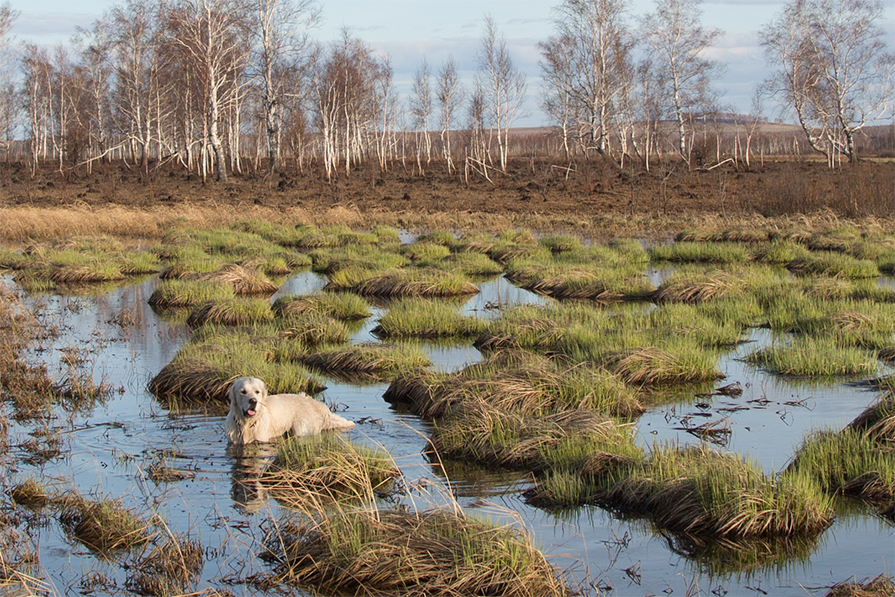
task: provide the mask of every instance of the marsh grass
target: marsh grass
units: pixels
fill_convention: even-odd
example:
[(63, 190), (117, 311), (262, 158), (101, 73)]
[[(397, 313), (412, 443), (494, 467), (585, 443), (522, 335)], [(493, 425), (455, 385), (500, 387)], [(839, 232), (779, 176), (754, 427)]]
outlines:
[(564, 234), (554, 234), (543, 237), (539, 240), (539, 244), (548, 249), (553, 253), (564, 253), (579, 250), (583, 246), (581, 239), (577, 236), (566, 233)]
[(382, 338), (427, 338), (470, 337), (479, 335), (488, 326), (485, 321), (477, 317), (460, 313), (457, 306), (443, 301), (423, 300), (416, 298), (402, 298), (391, 303), (386, 313), (381, 316), (378, 324), (371, 332)]
[(876, 355), (859, 348), (840, 346), (836, 339), (828, 336), (813, 337), (809, 336), (798, 336), (789, 343), (779, 342), (756, 351), (746, 356), (746, 361), (774, 373), (793, 376), (820, 377), (858, 375), (872, 374), (877, 368)]
[(317, 249), (310, 253), (313, 270), (331, 277), (340, 272), (340, 277), (357, 276), (362, 272), (368, 272), (368, 276), (374, 273), (407, 266), (410, 262), (407, 257), (390, 249), (384, 249), (374, 245), (349, 245), (333, 248)]
[(429, 366), (431, 362), (424, 352), (419, 347), (406, 344), (358, 344), (341, 348), (331, 348), (309, 354), (301, 360), (305, 365), (342, 379), (375, 380), (385, 380), (393, 378), (402, 371)]
[(504, 271), (504, 267), (491, 259), (486, 254), (471, 252), (462, 252), (460, 253), (454, 253), (441, 260), (437, 265), (438, 268), (448, 272), (457, 274), (468, 277), (485, 277), (498, 275)]
[(219, 328), (215, 326), (205, 326), (197, 331), (192, 342), (181, 348), (175, 356), (149, 383), (149, 390), (164, 403), (175, 401), (189, 403), (225, 402), (230, 385), (239, 377), (252, 376), (264, 379), (271, 393), (295, 393), (301, 391), (313, 394), (323, 390), (323, 385), (301, 364), (276, 358), (276, 347), (282, 341), (280, 328), (268, 325), (255, 325), (242, 328)]
[(199, 541), (188, 537), (174, 535), (169, 533), (165, 541), (153, 545), (149, 551), (142, 554), (127, 565), (129, 571), (125, 585), (127, 589), (137, 594), (164, 597), (187, 594), (193, 586), (204, 567), (204, 549)]
[(654, 262), (664, 261), (674, 263), (743, 263), (751, 259), (747, 248), (737, 243), (721, 242), (693, 242), (683, 241), (667, 245), (658, 245), (649, 249), (650, 259)]
[(234, 298), (235, 293), (232, 287), (216, 284), (209, 281), (197, 280), (166, 280), (154, 290), (148, 301), (153, 308), (164, 309), (192, 308), (205, 303), (221, 301)]
[(330, 594), (369, 593), (411, 596), (470, 596), (503, 595), (509, 597), (570, 595), (559, 574), (533, 545), (528, 535), (509, 526), (500, 526), (464, 515), (459, 509), (437, 509), (419, 512), (403, 511), (347, 511), (313, 520), (281, 526), (268, 543), (270, 551), (276, 555), (278, 580), (300, 587)]
[(257, 270), (231, 263), (224, 265), (218, 270), (201, 275), (199, 279), (222, 285), (232, 287), (235, 294), (242, 296), (265, 295), (272, 295), (278, 290), (278, 286)]
[(345, 321), (359, 320), (371, 316), (370, 307), (362, 298), (354, 294), (345, 292), (325, 292), (307, 295), (288, 295), (277, 298), (272, 307), (278, 317), (288, 319), (294, 316), (310, 313), (318, 313), (333, 318)]
[(481, 465), (537, 472), (557, 468), (581, 467), (595, 450), (605, 450), (619, 444), (631, 443), (626, 427), (593, 410), (570, 409), (541, 416), (528, 416), (522, 412), (497, 408), (484, 399), (471, 398), (455, 408), (447, 419), (436, 424), (431, 437), (432, 448), (441, 458), (475, 462)]
[(600, 503), (625, 512), (647, 515), (659, 528), (697, 536), (732, 539), (802, 535), (814, 535), (825, 529), (832, 520), (832, 502), (817, 485), (801, 479), (767, 477), (754, 463), (735, 456), (723, 454), (706, 447), (677, 448), (660, 446), (653, 449), (648, 459), (636, 464), (631, 468), (617, 470), (600, 481), (601, 488)]
[(208, 302), (191, 312), (186, 323), (193, 328), (208, 324), (234, 326), (271, 321), (273, 316), (268, 300), (243, 297), (237, 297), (230, 299), (213, 302)]
[(394, 481), (400, 476), (400, 472), (388, 453), (382, 450), (351, 442), (338, 435), (325, 435), (316, 437), (290, 437), (277, 446), (277, 455), (271, 465), (261, 475), (260, 480), (275, 498), (284, 506), (306, 512), (325, 510), (335, 502), (354, 501), (369, 505), (374, 502), (376, 495), (390, 492)]
[(46, 486), (39, 481), (33, 478), (29, 478), (11, 488), (9, 494), (13, 501), (19, 504), (38, 511), (49, 503), (51, 496)]
[(786, 471), (787, 475), (810, 477), (826, 491), (833, 494), (837, 493), (866, 500), (876, 504), (886, 504), (895, 499), (895, 457), (890, 449), (883, 449), (884, 444), (876, 441), (874, 437), (857, 429), (849, 427), (839, 432), (817, 431), (806, 437)]
[(810, 250), (801, 243), (788, 239), (778, 239), (769, 243), (760, 245), (754, 249), (752, 257), (755, 262), (784, 266), (797, 260), (802, 259), (807, 259), (810, 255)]
[(433, 264), (438, 262), (449, 256), (451, 252), (449, 246), (423, 240), (418, 241), (401, 247), (401, 254), (408, 258), (413, 263), (425, 262), (428, 264)]
[(824, 597), (885, 597), (891, 595), (895, 595), (895, 578), (881, 574), (873, 579), (866, 579), (862, 581), (846, 581), (833, 585)]
[(412, 296), (421, 297), (440, 297), (467, 296), (476, 294), (480, 291), (476, 286), (461, 276), (431, 268), (409, 270), (394, 270), (358, 281), (351, 289), (361, 295), (388, 298), (392, 298)]
[(876, 278), (880, 273), (879, 269), (874, 261), (857, 259), (849, 255), (832, 252), (815, 252), (805, 257), (797, 258), (785, 265), (789, 270), (802, 275), (826, 276), (853, 279)]
[(678, 350), (648, 346), (625, 349), (607, 353), (600, 359), (599, 363), (621, 378), (625, 383), (636, 386), (653, 386), (669, 384), (695, 383), (724, 378), (723, 374), (715, 368), (715, 360), (710, 353), (682, 343), (677, 345)]
[(642, 413), (643, 409), (633, 391), (611, 374), (581, 365), (571, 365), (528, 353), (518, 352), (504, 352), (493, 355), (485, 362), (469, 366), (459, 372), (443, 375), (424, 370), (410, 370), (398, 376), (382, 396), (389, 402), (404, 404), (414, 412), (427, 419), (437, 419), (448, 416), (462, 404), (477, 400), (485, 400), (495, 408), (534, 417), (574, 409), (584, 409), (624, 417), (631, 417)]
[(714, 271), (705, 273), (681, 272), (673, 274), (656, 289), (651, 298), (658, 303), (671, 302), (698, 303), (737, 295), (743, 293), (747, 287), (747, 280), (743, 277), (726, 271)]
[(281, 322), (282, 329), (278, 335), (284, 340), (275, 345), (275, 360), (300, 360), (307, 354), (307, 350), (320, 345), (334, 345), (347, 343), (350, 339), (351, 332), (346, 322), (318, 312), (310, 311), (305, 313), (290, 315)]
[(108, 554), (117, 551), (131, 549), (147, 542), (151, 536), (149, 522), (145, 521), (132, 510), (125, 507), (120, 501), (108, 498), (92, 500), (73, 492), (63, 497), (59, 513), (59, 520), (66, 533), (90, 549), (99, 553)]

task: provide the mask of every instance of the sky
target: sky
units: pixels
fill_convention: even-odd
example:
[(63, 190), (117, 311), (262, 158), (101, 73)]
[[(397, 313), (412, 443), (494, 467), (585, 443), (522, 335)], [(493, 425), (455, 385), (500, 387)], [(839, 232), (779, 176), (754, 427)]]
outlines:
[[(506, 39), (516, 65), (528, 75), (528, 97), (525, 116), (515, 124), (523, 126), (546, 124), (537, 104), (541, 88), (538, 43), (552, 35), (551, 10), (561, 0), (318, 0), (322, 7), (322, 24), (310, 34), (321, 43), (336, 39), (344, 27), (364, 41), (375, 51), (389, 56), (395, 74), (394, 79), (399, 92), (407, 93), (414, 73), (425, 57), (433, 73), (449, 55), (455, 58), (465, 82), (471, 83), (475, 68), (475, 54), (480, 42), (485, 14), (491, 16)], [(758, 40), (759, 30), (780, 11), (785, 2), (776, 0), (705, 0), (703, 4), (703, 25), (724, 31), (722, 36), (705, 56), (725, 64), (727, 68), (715, 87), (722, 94), (721, 103), (736, 111), (749, 112), (753, 87), (766, 78), (768, 71)], [(119, 0), (10, 0), (12, 7), (21, 13), (12, 32), (17, 40), (51, 45), (67, 42), (78, 26), (87, 27), (106, 10), (117, 4)], [(886, 20), (881, 24), (886, 31), (890, 48), (895, 49), (895, 1), (886, 0)], [(652, 0), (632, 0), (632, 16), (650, 13), (655, 6)], [(780, 115), (766, 114), (772, 118)]]

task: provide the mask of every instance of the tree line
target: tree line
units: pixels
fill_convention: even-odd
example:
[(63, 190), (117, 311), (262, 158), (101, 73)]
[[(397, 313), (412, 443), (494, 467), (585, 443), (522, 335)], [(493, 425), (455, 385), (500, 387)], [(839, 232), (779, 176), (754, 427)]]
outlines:
[[(316, 0), (123, 0), (88, 27), (78, 29), (70, 44), (49, 48), (31, 43), (13, 45), (9, 34), (17, 15), (8, 2), (0, 8), (0, 139), (9, 157), (14, 148), (24, 149), (33, 172), (49, 160), (63, 168), (121, 160), (148, 170), (151, 164), (176, 162), (206, 178), (223, 180), (244, 170), (247, 161), (276, 171), (289, 159), (301, 168), (311, 161), (322, 165), (330, 179), (370, 161), (387, 170), (395, 160), (411, 161), (421, 174), (437, 159), (449, 170), (490, 177), (494, 171), (505, 171), (515, 148), (510, 131), (523, 112), (528, 85), (493, 17), (484, 17), (474, 80), (462, 81), (452, 56), (433, 67), (422, 61), (404, 98), (396, 90), (391, 63), (346, 29), (331, 43), (320, 43), (309, 36), (322, 17)], [(730, 115), (714, 86), (724, 66), (704, 56), (723, 33), (701, 23), (701, 0), (657, 0), (653, 12), (635, 18), (629, 0), (564, 0), (552, 10), (552, 36), (539, 44), (542, 81), (539, 105), (555, 131), (556, 148), (569, 160), (598, 155), (615, 161), (636, 160), (647, 166), (669, 152), (688, 166), (704, 156), (709, 130), (714, 130), (716, 158), (720, 162), (723, 125), (733, 120), (732, 158), (749, 164), (769, 97), (778, 100), (798, 122), (808, 145), (829, 160), (857, 160), (856, 136), (869, 124), (891, 115), (895, 58), (889, 50), (879, 23), (883, 17), (883, 0), (791, 0), (759, 33), (771, 76), (755, 87), (750, 115)]]

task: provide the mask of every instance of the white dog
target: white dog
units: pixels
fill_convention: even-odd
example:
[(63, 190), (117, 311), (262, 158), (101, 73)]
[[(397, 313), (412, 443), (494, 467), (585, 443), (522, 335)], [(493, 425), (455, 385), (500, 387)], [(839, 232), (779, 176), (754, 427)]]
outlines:
[(257, 442), (267, 443), (290, 431), (299, 436), (314, 435), (326, 430), (346, 430), (354, 427), (354, 423), (331, 412), (327, 406), (303, 393), (269, 395), (266, 385), (261, 379), (250, 377), (236, 379), (229, 391), (230, 407), (226, 422), (226, 429), (229, 440), (234, 444), (241, 445)]

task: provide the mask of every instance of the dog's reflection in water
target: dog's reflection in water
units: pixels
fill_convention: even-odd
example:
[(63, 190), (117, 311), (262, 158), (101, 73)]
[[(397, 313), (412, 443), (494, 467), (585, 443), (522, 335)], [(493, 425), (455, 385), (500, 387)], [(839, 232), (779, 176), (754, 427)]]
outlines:
[(265, 506), (267, 495), (267, 490), (261, 480), (261, 475), (270, 464), (277, 453), (276, 445), (268, 443), (255, 443), (247, 445), (230, 445), (227, 449), (227, 455), (233, 458), (231, 495), (236, 509), (245, 514), (251, 514), (259, 511)]

